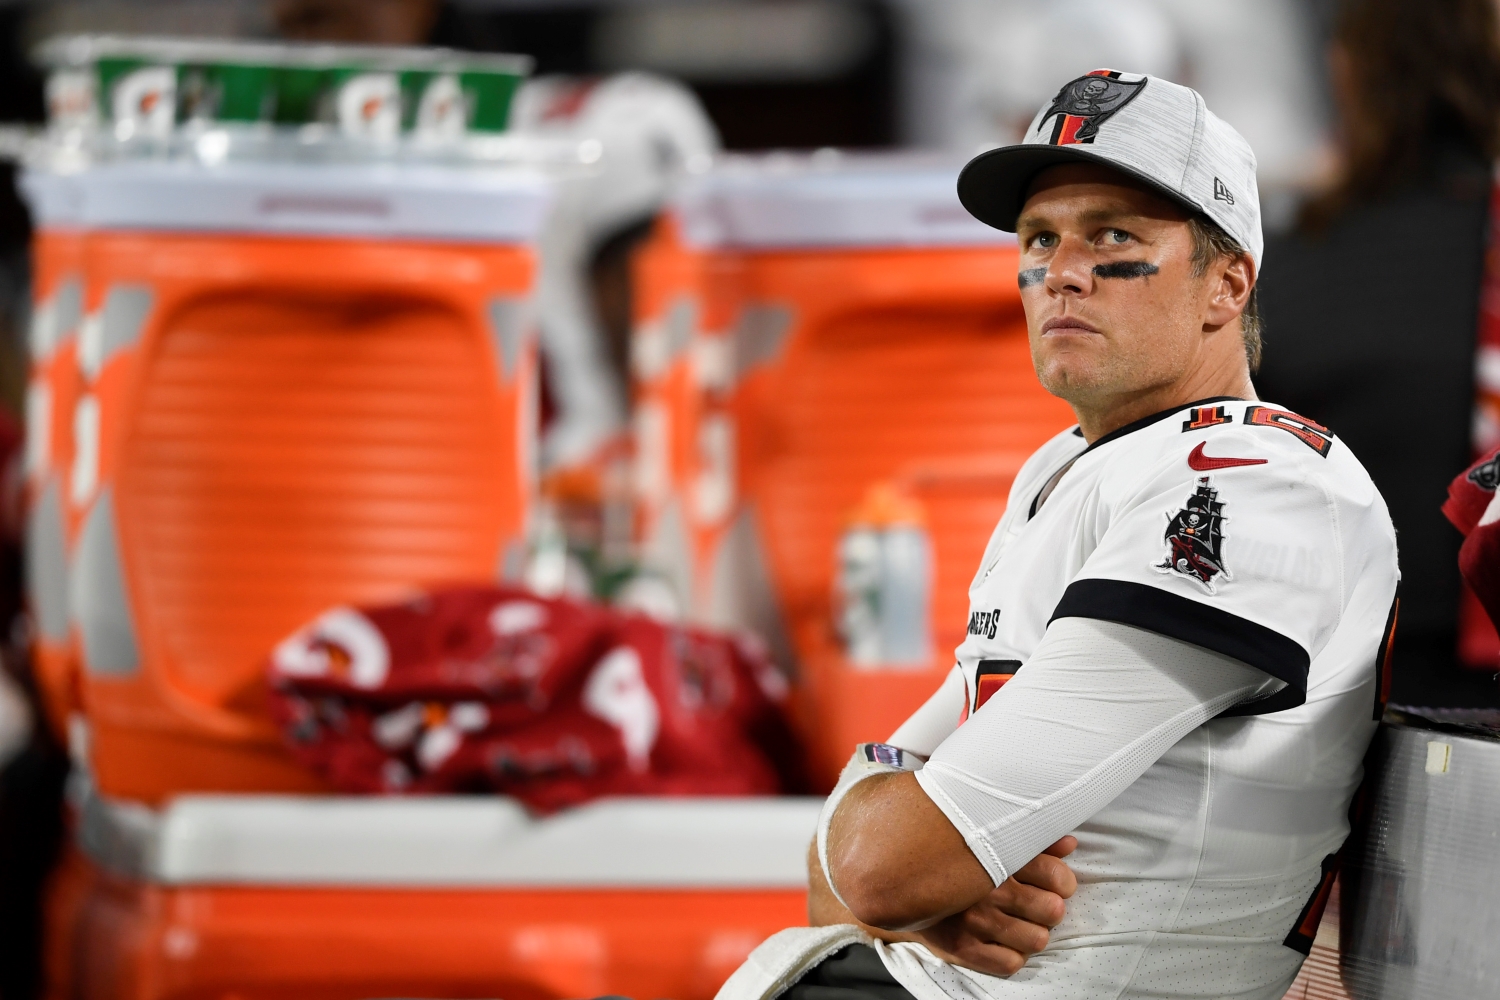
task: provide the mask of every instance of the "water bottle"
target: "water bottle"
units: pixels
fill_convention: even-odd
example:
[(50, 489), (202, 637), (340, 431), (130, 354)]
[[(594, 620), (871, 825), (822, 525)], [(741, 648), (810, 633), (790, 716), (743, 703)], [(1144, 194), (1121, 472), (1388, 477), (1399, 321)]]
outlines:
[(880, 529), (869, 525), (854, 524), (844, 533), (839, 545), (838, 587), (839, 595), (838, 629), (844, 640), (846, 657), (854, 665), (864, 668), (878, 667), (882, 659), (881, 612), (882, 596), (882, 541)]
[(932, 572), (931, 544), (920, 502), (888, 483), (873, 487), (851, 517), (838, 547), (837, 600), (837, 628), (843, 639), (846, 658), (856, 668), (927, 668), (931, 659), (930, 598)]

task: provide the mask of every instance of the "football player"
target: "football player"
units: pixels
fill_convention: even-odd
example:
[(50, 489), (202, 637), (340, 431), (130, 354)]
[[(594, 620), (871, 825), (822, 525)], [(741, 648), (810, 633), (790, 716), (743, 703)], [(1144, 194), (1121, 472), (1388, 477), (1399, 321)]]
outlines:
[[(1023, 465), (970, 588), (970, 628), (948, 681), (885, 743), (859, 747), (824, 809), (811, 872), (813, 925), (769, 939), (725, 985), (721, 999), (828, 996), (973, 1000), (1184, 997), (1278, 1000), (1305, 957), (1330, 887), (1382, 696), (1381, 668), (1395, 619), (1396, 543), (1385, 505), (1358, 460), (1328, 428), (1257, 398), (1251, 378), (1261, 347), (1254, 288), (1263, 247), (1253, 151), (1194, 91), (1159, 78), (1100, 70), (1067, 84), (1035, 117), (1022, 143), (978, 155), (959, 177), (959, 198), (978, 219), (1019, 236), (1019, 279), (1035, 369), (1044, 387), (1071, 403), (1079, 423), (1044, 445)], [(1077, 890), (1043, 948), (1023, 963), (996, 947), (984, 921), (992, 895), (1043, 853), (1063, 836), (1076, 837)]]

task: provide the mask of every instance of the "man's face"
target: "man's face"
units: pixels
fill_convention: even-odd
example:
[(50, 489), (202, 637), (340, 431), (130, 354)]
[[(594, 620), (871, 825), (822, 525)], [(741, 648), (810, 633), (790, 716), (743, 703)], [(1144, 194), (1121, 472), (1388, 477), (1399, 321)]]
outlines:
[(1205, 277), (1193, 274), (1192, 241), (1186, 210), (1106, 167), (1080, 164), (1048, 168), (1034, 181), (1018, 222), (1021, 294), (1028, 322), (1032, 360), (1045, 389), (1077, 406), (1098, 407), (1178, 382), (1204, 348), (1204, 328), (1216, 275), (1222, 268), (1211, 267)]

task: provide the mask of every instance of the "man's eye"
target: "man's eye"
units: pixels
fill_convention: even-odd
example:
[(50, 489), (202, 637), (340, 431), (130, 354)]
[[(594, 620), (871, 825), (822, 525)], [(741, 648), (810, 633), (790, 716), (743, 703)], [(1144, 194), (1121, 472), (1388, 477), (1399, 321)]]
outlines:
[(1047, 233), (1043, 233), (1033, 237), (1031, 242), (1034, 247), (1045, 249), (1049, 249), (1055, 247), (1058, 242), (1058, 238), (1055, 234)]
[(1122, 244), (1127, 242), (1131, 239), (1131, 235), (1126, 231), (1118, 229), (1108, 229), (1105, 234), (1107, 242), (1117, 244)]

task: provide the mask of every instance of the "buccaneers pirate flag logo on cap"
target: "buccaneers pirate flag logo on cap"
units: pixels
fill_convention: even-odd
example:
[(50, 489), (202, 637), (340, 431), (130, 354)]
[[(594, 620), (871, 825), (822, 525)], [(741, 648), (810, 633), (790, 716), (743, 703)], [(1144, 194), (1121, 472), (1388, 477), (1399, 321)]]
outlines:
[(1122, 81), (1118, 71), (1098, 70), (1070, 82), (1062, 87), (1038, 123), (1038, 135), (1055, 116), (1050, 145), (1092, 144), (1101, 125), (1138, 95), (1148, 81), (1144, 77), (1135, 81)]

